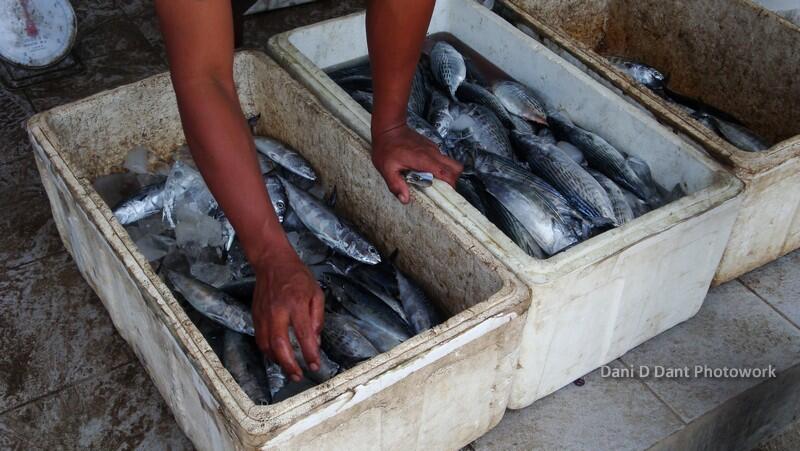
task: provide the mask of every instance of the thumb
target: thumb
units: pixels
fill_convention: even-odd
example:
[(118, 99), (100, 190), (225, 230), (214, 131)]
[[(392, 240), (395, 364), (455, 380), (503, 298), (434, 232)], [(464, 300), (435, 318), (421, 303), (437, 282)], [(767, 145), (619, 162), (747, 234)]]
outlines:
[(386, 169), (388, 170), (381, 171), (388, 188), (398, 199), (401, 203), (406, 204), (410, 201), (410, 195), (408, 186), (399, 168)]

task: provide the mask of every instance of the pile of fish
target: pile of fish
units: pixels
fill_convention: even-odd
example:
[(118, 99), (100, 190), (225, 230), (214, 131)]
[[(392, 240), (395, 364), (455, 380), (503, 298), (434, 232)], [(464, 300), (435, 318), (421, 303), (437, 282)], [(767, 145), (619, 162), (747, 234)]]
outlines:
[(160, 161), (145, 147), (137, 147), (130, 151), (124, 164), (126, 172), (99, 177), (95, 182), (95, 188), (109, 205), (115, 205), (113, 213), (157, 272), (185, 302), (189, 316), (204, 335), (234, 378), (256, 404), (278, 402), (326, 380), (362, 361), (387, 351), (411, 337), (438, 324), (440, 316), (422, 289), (392, 263), (394, 257), (382, 258), (377, 249), (354, 227), (335, 213), (335, 189), (326, 197), (311, 165), (297, 152), (271, 138), (256, 136), (255, 141), (264, 181), (274, 209), (299, 257), (310, 269), (326, 292), (326, 310), (319, 370), (313, 373), (306, 365), (296, 338), (290, 330), (290, 340), (305, 377), (300, 383), (287, 379), (279, 366), (262, 355), (256, 347), (250, 305), (254, 292), (255, 278), (230, 224), (217, 204), (185, 147), (178, 151), (175, 161), (170, 165)]
[(620, 70), (637, 83), (646, 87), (672, 104), (686, 112), (693, 118), (722, 138), (742, 150), (750, 152), (759, 152), (770, 148), (771, 144), (748, 129), (739, 121), (730, 115), (695, 99), (689, 98), (668, 89), (667, 84), (667, 78), (663, 73), (652, 67), (638, 62), (618, 57), (608, 57), (607, 60), (615, 67)]
[[(408, 125), (437, 145), (442, 153), (461, 162), (465, 168), (456, 188), (472, 205), (491, 220), (532, 257), (546, 258), (606, 230), (623, 224), (684, 194), (678, 185), (669, 192), (655, 183), (648, 164), (640, 158), (620, 151), (598, 134), (574, 124), (565, 113), (548, 108), (531, 88), (512, 80), (502, 79), (489, 82), (477, 63), (465, 57), (452, 45), (444, 41), (437, 41), (432, 45), (429, 55), (423, 55), (414, 75), (408, 106)], [(335, 71), (328, 74), (359, 103), (368, 110), (372, 110), (372, 84), (368, 63)]]

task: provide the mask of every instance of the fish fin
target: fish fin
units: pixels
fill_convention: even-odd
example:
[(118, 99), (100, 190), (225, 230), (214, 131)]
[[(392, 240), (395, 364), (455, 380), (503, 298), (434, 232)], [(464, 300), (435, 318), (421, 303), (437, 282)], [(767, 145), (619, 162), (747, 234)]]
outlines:
[(334, 186), (331, 191), (326, 197), (324, 201), (326, 205), (332, 209), (334, 208), (337, 200), (337, 188), (338, 187)]

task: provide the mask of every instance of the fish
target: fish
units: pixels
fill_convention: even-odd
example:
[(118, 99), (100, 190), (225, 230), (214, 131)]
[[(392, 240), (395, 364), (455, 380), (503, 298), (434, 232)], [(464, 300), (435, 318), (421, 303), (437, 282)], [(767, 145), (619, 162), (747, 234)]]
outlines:
[(492, 91), (509, 113), (523, 118), (529, 121), (545, 125), (547, 125), (547, 116), (544, 106), (535, 93), (529, 88), (519, 83), (512, 81), (502, 81), (495, 83), (492, 87)]
[(549, 122), (558, 134), (563, 135), (564, 139), (579, 148), (590, 165), (613, 180), (618, 184), (650, 204), (657, 204), (659, 196), (653, 187), (647, 185), (630, 166), (622, 153), (597, 134), (583, 129), (573, 124), (571, 120), (559, 112), (551, 112), (548, 117)]
[(321, 334), (322, 340), (322, 345), (333, 358), (349, 367), (359, 362), (374, 357), (380, 353), (371, 342), (364, 336), (347, 316), (331, 312), (325, 313), (324, 326)]
[(298, 340), (293, 329), (290, 327), (288, 331), (289, 339), (294, 355), (296, 361), (302, 370), (305, 376), (318, 383), (324, 382), (334, 377), (339, 371), (339, 365), (328, 357), (326, 353), (321, 348), (319, 351), (319, 369), (316, 371), (311, 371), (305, 360)]
[(248, 335), (254, 335), (253, 319), (249, 308), (243, 303), (223, 292), (209, 285), (171, 270), (167, 270), (166, 276), (176, 290), (198, 311), (210, 319), (234, 331)]
[(386, 352), (411, 337), (411, 333), (406, 324), (394, 310), (388, 306), (384, 302), (362, 287), (349, 281), (344, 277), (328, 272), (325, 276), (325, 282), (333, 297), (342, 307), (346, 311), (355, 318), (355, 325), (373, 344), (380, 352)]
[(302, 262), (308, 266), (318, 264), (325, 260), (329, 252), (329, 248), (312, 233), (306, 229), (302, 230), (287, 232), (286, 235), (289, 242)]
[(432, 186), (434, 178), (433, 174), (429, 172), (409, 171), (404, 174), (405, 181), (409, 184), (420, 187), (425, 188)]
[(274, 211), (280, 223), (284, 221), (287, 208), (287, 200), (285, 192), (281, 183), (276, 174), (264, 175), (264, 182)]
[(557, 141), (552, 131), (548, 127), (543, 127), (536, 135), (544, 143), (556, 145)]
[(622, 189), (610, 179), (601, 173), (592, 169), (587, 170), (600, 184), (605, 190), (612, 204), (614, 213), (619, 226), (631, 221), (636, 217), (628, 202)]
[(545, 259), (549, 257), (540, 247), (533, 236), (519, 220), (499, 202), (494, 202), (492, 205), (494, 216), (497, 222), (498, 227), (528, 255), (540, 259)]
[(450, 95), (453, 100), (457, 100), (456, 95), (456, 91), (460, 85), (466, 78), (466, 65), (463, 56), (451, 45), (442, 41), (435, 43), (430, 52), (430, 58), (431, 70), (434, 78)]
[(650, 211), (650, 206), (644, 201), (629, 191), (623, 188), (621, 188), (625, 197), (625, 199), (632, 211), (634, 215), (634, 217), (638, 217)]
[(270, 361), (268, 357), (263, 356), (263, 360), (264, 372), (267, 379), (271, 403), (279, 402), (278, 393), (287, 385), (287, 379), (285, 374), (279, 364)]
[(597, 226), (602, 226), (606, 224), (617, 224), (617, 220), (614, 214), (613, 206), (606, 192), (597, 180), (593, 177), (582, 167), (557, 147), (542, 141), (535, 137), (514, 132), (512, 136), (518, 150), (534, 171), (563, 194), (580, 212)]
[(368, 75), (358, 74), (354, 74), (333, 80), (346, 91), (350, 92), (353, 91), (361, 91), (372, 92), (373, 88), (372, 78)]
[(465, 81), (459, 87), (456, 94), (461, 101), (482, 105), (492, 111), (503, 124), (505, 126), (509, 128), (514, 126), (511, 116), (501, 101), (491, 92), (477, 84)]
[(493, 175), (483, 174), (480, 178), (489, 194), (512, 215), (516, 218), (540, 248), (548, 255), (553, 255), (579, 242), (579, 238), (572, 229), (562, 222), (554, 213), (551, 207), (538, 191), (527, 185)]
[(442, 138), (434, 128), (424, 119), (412, 111), (407, 111), (407, 123), (409, 127), (413, 129), (418, 133), (428, 139), (441, 149), (444, 142)]
[(565, 141), (559, 141), (554, 144), (565, 153), (577, 163), (583, 166), (589, 165), (588, 164), (581, 150), (576, 147), (570, 143)]
[(424, 332), (439, 323), (438, 315), (431, 302), (427, 297), (422, 289), (400, 271), (400, 269), (395, 271), (399, 293), (399, 298), (408, 323), (416, 334)]
[(667, 77), (656, 69), (648, 65), (630, 60), (620, 57), (612, 57), (607, 58), (610, 64), (623, 72), (637, 83), (656, 91), (663, 91), (666, 87), (667, 81)]
[(241, 279), (231, 281), (219, 287), (219, 290), (243, 302), (248, 303), (252, 301), (256, 282), (254, 276), (249, 276)]
[[(396, 314), (400, 319), (404, 326), (409, 326), (405, 311), (401, 303), (397, 298), (399, 295), (399, 288), (396, 288), (396, 285), (390, 286), (379, 286), (368, 279), (363, 282), (359, 281), (355, 278), (345, 277), (336, 281), (336, 282), (342, 285), (344, 289), (354, 293), (360, 294), (361, 289), (365, 290), (380, 300)], [(393, 267), (391, 273), (397, 272)], [(388, 290), (394, 287), (394, 291)]]
[(428, 103), (429, 92), (421, 64), (418, 64), (413, 75), (408, 104), (408, 109), (419, 116), (424, 116), (426, 107)]
[(481, 105), (471, 104), (461, 112), (455, 119), (450, 130), (467, 131), (483, 150), (508, 158), (513, 159), (514, 157), (513, 151), (506, 128), (492, 111)]
[(378, 264), (381, 260), (379, 252), (371, 243), (352, 227), (343, 221), (328, 207), (308, 193), (300, 189), (287, 180), (278, 176), (284, 188), (293, 211), (308, 230), (324, 243), (336, 251), (364, 263), (371, 264)]
[(759, 152), (769, 149), (771, 145), (751, 131), (745, 127), (712, 115), (706, 114), (710, 123), (713, 124), (713, 130), (717, 132), (724, 139), (740, 149), (749, 152)]
[(268, 405), (271, 399), (269, 380), (263, 368), (263, 359), (252, 338), (226, 328), (224, 336), (223, 355), (222, 359), (226, 368), (242, 389), (256, 405)]
[(544, 180), (527, 170), (522, 168), (513, 161), (478, 149), (472, 149), (470, 158), (465, 167), (472, 166), (479, 179), (481, 175), (489, 175), (509, 180), (514, 183), (534, 189), (542, 198), (552, 214), (556, 216), (558, 220), (562, 222), (578, 237), (584, 237), (588, 236), (591, 226), (588, 220), (581, 215), (559, 191)]
[(358, 103), (367, 111), (371, 113), (373, 109), (373, 94), (361, 91), (355, 91), (350, 93), (351, 97)]
[(514, 115), (509, 115), (512, 124), (510, 128), (513, 131), (517, 131), (521, 133), (535, 134), (534, 128), (529, 122), (518, 116)]
[(140, 191), (133, 196), (119, 203), (113, 210), (113, 214), (122, 225), (127, 225), (156, 214), (162, 211), (163, 206), (165, 183), (158, 183), (143, 187)]
[(456, 191), (463, 197), (484, 216), (488, 216), (488, 210), (482, 195), (481, 194), (482, 187), (476, 186), (477, 181), (468, 176), (462, 175), (457, 179), (456, 186)]
[(315, 172), (308, 161), (295, 151), (290, 149), (282, 143), (272, 138), (261, 136), (255, 136), (254, 139), (257, 150), (285, 169), (301, 177), (311, 181), (317, 180), (317, 176)]
[(450, 112), (450, 102), (449, 98), (440, 93), (438, 90), (434, 90), (431, 94), (428, 109), (427, 121), (442, 138), (446, 138), (454, 118)]

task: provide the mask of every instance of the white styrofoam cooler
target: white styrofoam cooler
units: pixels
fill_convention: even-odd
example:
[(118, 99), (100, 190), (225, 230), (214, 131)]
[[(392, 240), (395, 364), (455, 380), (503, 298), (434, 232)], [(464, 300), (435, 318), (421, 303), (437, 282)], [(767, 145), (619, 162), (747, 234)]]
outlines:
[[(647, 160), (657, 181), (667, 188), (682, 182), (689, 195), (619, 228), (598, 236), (546, 260), (532, 259), (450, 187), (439, 181), (424, 194), (445, 210), (531, 287), (533, 297), (523, 336), (509, 408), (522, 408), (615, 358), (657, 334), (693, 316), (701, 306), (723, 252), (740, 205), (741, 183), (690, 143), (656, 122), (649, 116), (473, 0), (439, 0), (436, 5), (428, 33), (449, 32), (513, 78), (536, 89), (549, 105), (566, 110), (579, 125), (595, 130), (620, 149)], [(269, 49), (275, 58), (319, 96), (320, 100), (363, 137), (369, 139), (370, 116), (323, 72), (367, 55), (363, 12), (307, 26), (271, 38)]]
[(506, 410), (519, 341), (531, 291), (447, 215), (426, 198), (416, 195), (411, 206), (402, 206), (384, 188), (384, 183), (370, 162), (367, 143), (333, 117), (307, 91), (264, 54), (245, 52), (236, 55), (235, 78), (244, 113), (249, 117), (261, 114), (256, 131), (279, 138), (302, 153), (318, 171), (324, 187), (338, 187), (337, 210), (358, 226), (384, 253), (399, 248), (398, 265), (417, 280), (448, 314), (447, 321), (303, 393), (271, 406), (257, 406), (244, 394), (181, 307), (91, 185), (96, 176), (120, 170), (128, 151), (137, 144), (149, 147), (165, 162), (185, 142), (168, 73), (160, 75), (36, 115), (28, 124), (36, 160), (60, 235), (80, 270), (105, 305), (118, 331), (138, 355), (181, 427), (197, 448), (210, 450), (233, 449), (459, 449), (498, 423)]

